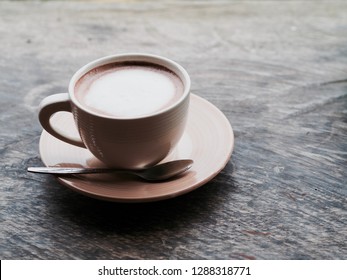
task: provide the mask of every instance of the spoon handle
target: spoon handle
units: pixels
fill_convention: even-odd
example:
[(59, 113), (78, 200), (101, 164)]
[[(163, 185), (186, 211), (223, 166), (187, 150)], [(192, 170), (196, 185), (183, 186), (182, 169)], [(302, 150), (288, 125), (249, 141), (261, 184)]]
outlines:
[(120, 172), (125, 170), (110, 168), (85, 168), (65, 167), (28, 167), (27, 171), (30, 172), (36, 173), (51, 174), (86, 174), (99, 173), (103, 173)]

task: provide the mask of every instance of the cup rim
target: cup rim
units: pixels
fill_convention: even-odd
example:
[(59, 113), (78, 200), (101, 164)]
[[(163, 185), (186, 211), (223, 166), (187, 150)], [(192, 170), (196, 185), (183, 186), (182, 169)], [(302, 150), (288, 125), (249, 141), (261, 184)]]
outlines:
[[(105, 56), (90, 62), (78, 69), (72, 77), (69, 84), (69, 95), (71, 102), (81, 110), (86, 112), (92, 115), (107, 119), (120, 119), (124, 120), (143, 119), (156, 116), (164, 113), (169, 111), (177, 106), (185, 100), (188, 96), (190, 92), (191, 83), (189, 75), (185, 69), (181, 65), (174, 61), (170, 59), (160, 56), (152, 54), (142, 53), (125, 53), (113, 55)], [(150, 114), (143, 115), (139, 116), (129, 117), (124, 117), (112, 116), (104, 114), (91, 110), (85, 106), (82, 105), (77, 99), (75, 95), (75, 86), (81, 77), (88, 72), (93, 69), (107, 64), (118, 62), (124, 62), (126, 61), (133, 61), (146, 62), (160, 65), (167, 68), (175, 73), (182, 81), (184, 86), (184, 90), (182, 96), (175, 102), (169, 106), (163, 109)]]

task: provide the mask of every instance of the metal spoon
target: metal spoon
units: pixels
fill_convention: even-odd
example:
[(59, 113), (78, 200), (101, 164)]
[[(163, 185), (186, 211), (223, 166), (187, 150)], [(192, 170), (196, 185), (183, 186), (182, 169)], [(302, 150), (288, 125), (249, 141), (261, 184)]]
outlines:
[(146, 180), (151, 181), (157, 181), (166, 180), (173, 177), (178, 175), (190, 169), (193, 163), (193, 160), (185, 159), (187, 160), (177, 160), (164, 163), (153, 166), (147, 168), (130, 170), (126, 169), (102, 168), (86, 168), (64, 167), (28, 167), (27, 171), (35, 173), (54, 174), (58, 175), (67, 174), (82, 174), (105, 173), (114, 173), (119, 172), (131, 174), (138, 176)]

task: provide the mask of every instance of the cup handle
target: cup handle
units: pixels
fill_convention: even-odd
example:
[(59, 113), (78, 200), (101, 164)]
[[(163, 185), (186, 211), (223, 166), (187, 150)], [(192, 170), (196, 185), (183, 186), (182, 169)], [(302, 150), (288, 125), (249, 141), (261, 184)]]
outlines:
[(40, 104), (39, 109), (39, 120), (43, 128), (49, 133), (53, 136), (65, 142), (79, 147), (86, 148), (83, 142), (79, 139), (74, 138), (61, 131), (57, 128), (53, 127), (50, 121), (51, 117), (56, 113), (60, 111), (72, 112), (71, 107), (70, 101), (69, 97), (67, 93), (61, 93), (55, 94), (44, 98)]

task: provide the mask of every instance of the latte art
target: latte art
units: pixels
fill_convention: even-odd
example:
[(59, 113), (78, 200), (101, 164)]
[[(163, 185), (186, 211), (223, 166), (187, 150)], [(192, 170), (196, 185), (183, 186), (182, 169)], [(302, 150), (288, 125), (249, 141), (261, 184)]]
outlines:
[(131, 64), (113, 64), (102, 66), (90, 71), (81, 78), (77, 84), (75, 89), (77, 98), (81, 104), (91, 110), (101, 114), (113, 117), (133, 118), (148, 115), (164, 109), (177, 101), (183, 95), (183, 84), (179, 77), (168, 69), (154, 65), (135, 62)]

